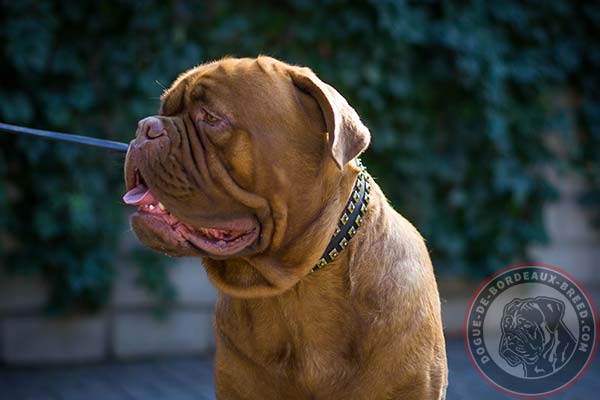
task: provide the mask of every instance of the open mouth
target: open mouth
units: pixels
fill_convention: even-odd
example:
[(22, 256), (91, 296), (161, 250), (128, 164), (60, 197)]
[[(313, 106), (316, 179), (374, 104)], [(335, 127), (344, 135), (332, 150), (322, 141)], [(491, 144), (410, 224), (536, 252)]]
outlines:
[(171, 214), (162, 203), (158, 201), (137, 170), (134, 183), (123, 197), (123, 201), (127, 204), (137, 206), (138, 210), (135, 217), (150, 221), (154, 227), (159, 222), (161, 226), (161, 236), (168, 236), (168, 242), (185, 243), (200, 251), (209, 255), (220, 256), (229, 256), (238, 253), (255, 242), (259, 234), (259, 226), (255, 218), (238, 218), (211, 226), (199, 227), (192, 226), (181, 221)]

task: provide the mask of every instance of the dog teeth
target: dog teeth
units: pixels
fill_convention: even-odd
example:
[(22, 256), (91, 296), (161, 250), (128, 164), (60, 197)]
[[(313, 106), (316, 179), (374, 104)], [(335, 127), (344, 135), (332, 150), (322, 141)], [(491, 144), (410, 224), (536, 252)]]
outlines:
[(159, 209), (163, 211), (166, 211), (166, 207), (160, 202), (158, 204)]
[(149, 210), (152, 210), (150, 211), (154, 210), (155, 206), (154, 205), (150, 205), (148, 206)]

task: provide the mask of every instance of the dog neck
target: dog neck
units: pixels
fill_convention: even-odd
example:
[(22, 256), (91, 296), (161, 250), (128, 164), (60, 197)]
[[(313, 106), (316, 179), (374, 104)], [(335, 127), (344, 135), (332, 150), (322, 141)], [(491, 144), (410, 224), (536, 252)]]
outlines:
[[(345, 180), (344, 194), (334, 203), (330, 203), (320, 216), (328, 215), (329, 225), (313, 229), (306, 235), (310, 237), (319, 233), (325, 237), (321, 247), (312, 249), (310, 255), (304, 250), (306, 269), (303, 275), (290, 288), (275, 295), (265, 296), (243, 296), (231, 295), (226, 291), (219, 289), (215, 325), (219, 340), (226, 340), (226, 345), (249, 357), (254, 354), (284, 354), (282, 361), (290, 360), (310, 354), (317, 354), (324, 357), (329, 355), (318, 352), (324, 348), (335, 348), (340, 345), (340, 336), (333, 334), (323, 334), (323, 332), (349, 332), (345, 338), (351, 341), (356, 339), (354, 334), (361, 331), (360, 319), (355, 318), (357, 310), (351, 312), (352, 303), (362, 311), (366, 307), (384, 310), (378, 301), (386, 299), (394, 280), (388, 282), (381, 277), (389, 271), (390, 266), (384, 262), (373, 264), (373, 260), (378, 260), (387, 239), (378, 235), (386, 223), (385, 215), (389, 207), (385, 197), (376, 183), (372, 181), (372, 198), (364, 217), (363, 225), (346, 247), (334, 260), (315, 273), (311, 273), (311, 268), (323, 251), (338, 220), (339, 215), (353, 186), (354, 177), (350, 176)], [(381, 237), (381, 241), (374, 243), (368, 239), (375, 237)], [(295, 257), (300, 257), (301, 249), (294, 249)], [(369, 265), (369, 268), (357, 269), (358, 265)], [(249, 264), (239, 265), (242, 269), (249, 268)], [(259, 364), (264, 361), (258, 356)], [(372, 293), (380, 293), (380, 298)]]
[(356, 179), (352, 193), (342, 211), (338, 222), (330, 240), (326, 248), (321, 257), (313, 267), (312, 272), (317, 271), (336, 259), (339, 254), (345, 249), (358, 230), (362, 225), (369, 201), (371, 186), (369, 182), (369, 176), (365, 168), (360, 159), (356, 159), (357, 165), (361, 170)]
[[(210, 279), (223, 294), (235, 297), (247, 298), (268, 297), (279, 295), (293, 287), (308, 274), (334, 262), (337, 264), (345, 258), (346, 248), (362, 224), (369, 200), (370, 178), (360, 163), (350, 163), (336, 181), (324, 182), (323, 200), (313, 204), (324, 204), (324, 207), (305, 208), (301, 202), (294, 205), (293, 212), (286, 207), (274, 210), (286, 220), (286, 215), (303, 215), (305, 223), (301, 224), (298, 220), (288, 224), (280, 224), (279, 232), (287, 226), (296, 229), (286, 231), (285, 242), (280, 242), (277, 248), (273, 248), (261, 254), (235, 259), (221, 260), (203, 259)], [(325, 176), (334, 177), (334, 173), (325, 173)]]

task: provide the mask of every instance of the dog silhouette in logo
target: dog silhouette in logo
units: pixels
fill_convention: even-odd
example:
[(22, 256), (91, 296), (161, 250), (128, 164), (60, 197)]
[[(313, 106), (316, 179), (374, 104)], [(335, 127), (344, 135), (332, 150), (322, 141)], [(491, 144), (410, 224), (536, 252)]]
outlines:
[(529, 378), (541, 377), (551, 374), (561, 368), (569, 359), (576, 346), (576, 340), (563, 321), (565, 306), (564, 302), (553, 298), (540, 296), (535, 298), (514, 299), (504, 307), (501, 325), (502, 336), (500, 342), (499, 354), (510, 366), (514, 367), (520, 364), (524, 367), (524, 377)]

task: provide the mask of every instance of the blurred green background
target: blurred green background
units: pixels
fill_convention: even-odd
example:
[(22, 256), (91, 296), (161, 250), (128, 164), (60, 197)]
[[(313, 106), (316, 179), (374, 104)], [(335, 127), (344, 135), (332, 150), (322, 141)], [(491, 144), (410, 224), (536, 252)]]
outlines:
[[(125, 141), (132, 139), (138, 119), (156, 113), (163, 89), (184, 69), (227, 55), (252, 56), (263, 54), (311, 67), (321, 78), (336, 87), (356, 109), (371, 130), (374, 141), (363, 159), (398, 211), (410, 219), (426, 238), (438, 275), (479, 277), (512, 262), (525, 260), (527, 246), (546, 240), (542, 217), (543, 206), (558, 196), (547, 180), (548, 171), (574, 172), (586, 178), (590, 190), (581, 194), (581, 204), (597, 214), (600, 209), (600, 3), (564, 0), (546, 1), (266, 1), (87, 1), (1, 0), (0, 17), (0, 121)], [(60, 311), (101, 308), (107, 300), (120, 261), (139, 265), (139, 283), (167, 304), (176, 296), (164, 270), (170, 260), (120, 243), (127, 226), (126, 208), (122, 206), (122, 156), (81, 146), (4, 135), (0, 137), (0, 265), (14, 274), (44, 273), (53, 287), (49, 310)]]

